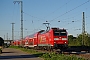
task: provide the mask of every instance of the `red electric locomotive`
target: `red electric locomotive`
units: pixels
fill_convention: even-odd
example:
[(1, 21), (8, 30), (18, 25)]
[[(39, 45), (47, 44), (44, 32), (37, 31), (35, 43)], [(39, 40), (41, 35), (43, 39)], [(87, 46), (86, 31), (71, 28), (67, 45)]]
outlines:
[(51, 28), (51, 29), (47, 31), (43, 31), (38, 34), (38, 46), (45, 47), (43, 48), (49, 49), (47, 48), (52, 49), (52, 48), (59, 49), (66, 48), (68, 45), (68, 40), (67, 31), (64, 29), (55, 28)]

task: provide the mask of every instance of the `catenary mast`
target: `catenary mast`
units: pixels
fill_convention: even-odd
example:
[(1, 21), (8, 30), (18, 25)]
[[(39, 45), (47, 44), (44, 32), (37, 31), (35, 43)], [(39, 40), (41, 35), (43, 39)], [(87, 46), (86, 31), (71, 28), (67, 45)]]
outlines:
[(14, 40), (14, 24), (16, 23), (11, 23), (12, 25), (12, 40)]
[(82, 45), (86, 44), (84, 43), (85, 41), (85, 18), (84, 13), (83, 11), (83, 15), (82, 26)]
[(21, 1), (14, 1), (14, 5), (16, 3), (20, 4), (21, 2), (21, 11), (20, 9), (21, 15), (21, 39), (23, 39), (23, 2)]

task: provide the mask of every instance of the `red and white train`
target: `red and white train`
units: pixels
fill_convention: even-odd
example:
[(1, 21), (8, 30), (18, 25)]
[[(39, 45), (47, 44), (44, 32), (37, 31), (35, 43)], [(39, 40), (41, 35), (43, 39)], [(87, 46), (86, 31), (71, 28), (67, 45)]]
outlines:
[(29, 48), (34, 48), (39, 49), (37, 48), (46, 49), (60, 49), (68, 47), (68, 34), (66, 30), (66, 29), (52, 28), (51, 29), (47, 31), (43, 30), (42, 30), (31, 35), (26, 36), (23, 40), (19, 40), (13, 41), (13, 43), (12, 44), (16, 46), (28, 47)]

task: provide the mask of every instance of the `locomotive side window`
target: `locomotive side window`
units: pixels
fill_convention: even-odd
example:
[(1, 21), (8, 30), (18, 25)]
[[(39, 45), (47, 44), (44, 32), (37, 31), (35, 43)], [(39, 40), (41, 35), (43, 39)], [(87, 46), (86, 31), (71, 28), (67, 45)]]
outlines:
[(66, 36), (67, 35), (66, 30), (54, 30), (54, 36)]

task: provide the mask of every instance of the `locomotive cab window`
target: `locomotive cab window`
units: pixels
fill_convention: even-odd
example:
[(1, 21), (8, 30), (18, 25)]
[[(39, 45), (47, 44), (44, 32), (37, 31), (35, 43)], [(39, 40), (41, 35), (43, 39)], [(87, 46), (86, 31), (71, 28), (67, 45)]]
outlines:
[(66, 30), (54, 30), (54, 36), (66, 36), (67, 35)]

